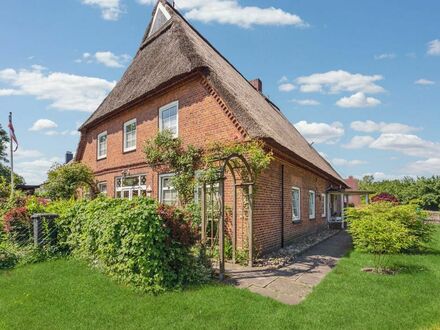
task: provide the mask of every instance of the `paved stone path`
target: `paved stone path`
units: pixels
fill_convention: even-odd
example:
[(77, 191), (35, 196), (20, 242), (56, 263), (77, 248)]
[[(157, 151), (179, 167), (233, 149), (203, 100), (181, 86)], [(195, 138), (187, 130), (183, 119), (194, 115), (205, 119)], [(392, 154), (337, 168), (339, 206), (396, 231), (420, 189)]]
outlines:
[(303, 255), (299, 256), (292, 264), (279, 269), (249, 268), (231, 264), (226, 264), (226, 269), (227, 281), (240, 288), (245, 288), (251, 291), (274, 299), (286, 304), (299, 304), (312, 290), (335, 266), (338, 260), (346, 254), (351, 249), (352, 245), (350, 236), (344, 231), (341, 232), (306, 251)]

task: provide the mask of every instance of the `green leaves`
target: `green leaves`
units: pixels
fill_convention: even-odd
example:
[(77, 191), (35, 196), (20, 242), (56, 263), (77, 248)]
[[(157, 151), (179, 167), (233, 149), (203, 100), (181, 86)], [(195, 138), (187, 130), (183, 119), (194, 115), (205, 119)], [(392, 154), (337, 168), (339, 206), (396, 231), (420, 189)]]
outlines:
[[(401, 205), (397, 206), (391, 203), (382, 202), (384, 203), (376, 203), (360, 208), (348, 208), (346, 212), (349, 223), (349, 231), (352, 235), (355, 246), (358, 250), (376, 255), (394, 254), (413, 249), (418, 249), (422, 248), (424, 243), (428, 242), (432, 236), (432, 227), (425, 223), (426, 213), (419, 211), (415, 205)], [(377, 258), (377, 260), (383, 260), (383, 258)]]
[(87, 165), (80, 163), (71, 163), (63, 165), (56, 165), (49, 170), (48, 175), (48, 179), (44, 186), (45, 195), (53, 199), (69, 199), (75, 197), (78, 189), (81, 188), (86, 188), (90, 190), (93, 196), (96, 192), (96, 186), (93, 172)]
[(183, 237), (191, 234), (189, 224), (184, 221), (183, 214), (176, 209), (158, 205), (155, 201), (148, 199), (135, 199), (131, 201), (123, 199), (110, 199), (102, 197), (89, 202), (82, 201), (75, 204), (70, 212), (71, 224), (71, 233), (69, 237), (69, 243), (75, 256), (87, 260), (118, 280), (142, 291), (157, 293), (169, 289), (177, 288), (190, 283), (204, 281), (206, 272), (200, 272), (197, 259), (191, 251), (191, 245), (181, 243)]
[(385, 180), (376, 182), (372, 176), (365, 176), (360, 182), (360, 188), (366, 190), (371, 190), (378, 194), (385, 192), (396, 196), (402, 203), (406, 204), (415, 203), (424, 209), (429, 210), (440, 210), (440, 176), (434, 176), (429, 178), (421, 177), (416, 179), (410, 178), (406, 178), (399, 180)]

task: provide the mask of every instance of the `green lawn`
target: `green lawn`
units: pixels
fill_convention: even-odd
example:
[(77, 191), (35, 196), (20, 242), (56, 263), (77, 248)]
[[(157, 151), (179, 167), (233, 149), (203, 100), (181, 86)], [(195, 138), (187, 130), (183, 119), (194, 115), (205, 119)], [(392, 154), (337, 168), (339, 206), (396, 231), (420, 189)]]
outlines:
[(0, 271), (0, 329), (9, 329), (184, 329), (195, 328), (218, 329), (397, 329), (440, 329), (440, 230), (437, 230), (431, 252), (419, 255), (402, 255), (393, 258), (393, 263), (404, 266), (406, 270), (395, 276), (386, 276), (364, 273), (359, 270), (369, 263), (369, 257), (355, 252), (343, 259), (333, 272), (325, 279), (303, 303), (297, 306), (287, 306), (249, 292), (222, 285), (209, 285), (182, 292), (168, 293), (156, 297), (137, 294), (113, 282), (103, 275), (78, 262), (71, 260), (57, 260), (20, 268), (13, 271)]

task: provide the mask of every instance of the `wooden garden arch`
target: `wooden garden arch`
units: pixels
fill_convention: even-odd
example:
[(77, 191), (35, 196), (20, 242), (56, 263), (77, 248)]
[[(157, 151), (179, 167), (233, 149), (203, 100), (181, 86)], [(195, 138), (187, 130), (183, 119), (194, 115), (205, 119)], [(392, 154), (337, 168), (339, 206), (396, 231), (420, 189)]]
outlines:
[[(236, 249), (237, 215), (237, 188), (248, 186), (248, 238), (249, 260), (249, 266), (253, 267), (253, 199), (254, 177), (250, 166), (247, 160), (240, 154), (234, 153), (225, 158), (214, 160), (221, 162), (219, 177), (220, 214), (219, 225), (218, 223), (219, 249), (219, 276), (220, 280), (224, 280), (225, 268), (225, 253), (224, 249), (225, 233), (225, 171), (227, 168), (231, 172), (233, 183), (232, 219), (232, 254), (233, 262), (235, 262)], [(237, 184), (235, 169), (231, 161), (236, 159), (240, 160), (243, 164), (247, 172), (247, 177), (251, 180), (248, 182), (243, 182)], [(202, 241), (206, 241), (206, 218), (206, 182), (202, 186), (201, 206), (202, 214)]]

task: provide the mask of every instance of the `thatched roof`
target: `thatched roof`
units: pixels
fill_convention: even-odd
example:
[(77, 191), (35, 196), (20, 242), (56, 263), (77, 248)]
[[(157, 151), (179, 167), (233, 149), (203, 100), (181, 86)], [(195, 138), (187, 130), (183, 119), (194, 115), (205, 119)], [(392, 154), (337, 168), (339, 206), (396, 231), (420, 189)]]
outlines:
[(164, 0), (159, 0), (172, 17), (159, 29), (150, 35), (151, 23), (149, 25), (136, 55), (120, 81), (98, 108), (82, 126), (80, 131), (106, 118), (111, 114), (126, 108), (140, 99), (159, 90), (179, 78), (198, 71), (203, 73), (207, 80), (221, 97), (250, 138), (258, 138), (268, 140), (294, 153), (297, 158), (314, 168), (337, 180), (341, 185), (345, 186), (344, 181), (326, 160), (321, 157), (318, 153), (301, 135), (276, 106), (259, 92), (218, 51), (185, 20), (181, 14)]

